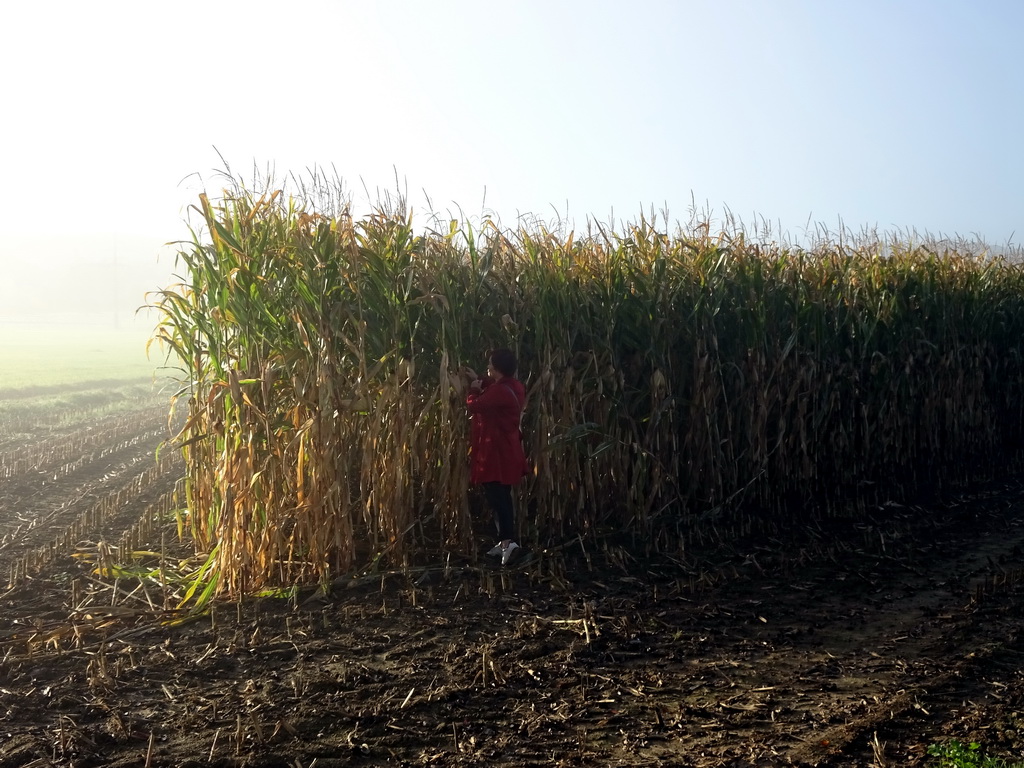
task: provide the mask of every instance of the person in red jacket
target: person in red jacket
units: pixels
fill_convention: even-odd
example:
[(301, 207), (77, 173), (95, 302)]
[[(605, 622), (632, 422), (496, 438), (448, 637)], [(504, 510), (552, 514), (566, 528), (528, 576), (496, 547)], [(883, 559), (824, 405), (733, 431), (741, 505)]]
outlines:
[(487, 375), (479, 378), (472, 369), (463, 369), (467, 376), (472, 379), (466, 405), (471, 416), (471, 483), (482, 485), (487, 502), (495, 517), (499, 541), (486, 555), (500, 558), (503, 565), (507, 565), (523, 553), (515, 540), (515, 518), (511, 488), (528, 473), (520, 429), (521, 415), (525, 406), (525, 388), (515, 377), (517, 362), (515, 355), (509, 349), (497, 349), (490, 354)]

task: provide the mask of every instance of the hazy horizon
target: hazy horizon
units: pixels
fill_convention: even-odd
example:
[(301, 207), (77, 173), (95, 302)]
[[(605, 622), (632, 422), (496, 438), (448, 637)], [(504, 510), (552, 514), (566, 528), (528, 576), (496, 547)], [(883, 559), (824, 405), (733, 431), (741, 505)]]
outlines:
[[(1016, 38), (1024, 27), (1024, 4), (1003, 0), (866, 0), (858, 4), (791, 0), (638, 0), (634, 3), (522, 0), (512, 3), (298, 0), (287, 7), (261, 0), (181, 1), (172, 5), (60, 0), (10, 5), (0, 55), (6, 123), (0, 159), (0, 317), (126, 317), (146, 302), (145, 293), (173, 283), (174, 257), (164, 243), (190, 237), (185, 219), (202, 191), (218, 198), (226, 169), (243, 178), (268, 169), (280, 180), (319, 167), (342, 179), (361, 210), (400, 188), (415, 209), (476, 219), (491, 212), (511, 228), (522, 218), (567, 218), (580, 231), (587, 221), (631, 221), (654, 208), (686, 223), (692, 208), (799, 238), (820, 228), (973, 237), (1003, 248), (1024, 231), (1024, 158), (1016, 128), (1024, 114), (1024, 49)], [(210, 44), (226, 32), (252, 56)]]
[(153, 325), (155, 315), (136, 312), (147, 303), (146, 293), (169, 287), (173, 281), (173, 253), (157, 239), (139, 236), (86, 234), (42, 237), (36, 239), (8, 238), (0, 242), (0, 264), (4, 277), (0, 282), (0, 324), (71, 324), (80, 323), (130, 329)]

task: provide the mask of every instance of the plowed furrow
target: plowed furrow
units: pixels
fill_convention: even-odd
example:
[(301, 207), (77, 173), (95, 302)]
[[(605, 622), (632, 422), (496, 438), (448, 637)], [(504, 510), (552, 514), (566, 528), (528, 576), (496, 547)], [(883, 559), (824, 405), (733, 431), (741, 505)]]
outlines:
[(82, 537), (105, 530), (110, 534), (111, 526), (130, 527), (141, 512), (145, 497), (164, 492), (173, 485), (180, 472), (177, 457), (170, 451), (158, 461), (155, 450), (167, 436), (165, 420), (153, 410), (148, 420), (135, 422), (132, 432), (121, 430), (115, 435), (109, 435), (105, 444), (61, 465), (6, 479), (0, 487), (0, 577), (15, 581), (46, 565), (54, 556), (71, 551)]

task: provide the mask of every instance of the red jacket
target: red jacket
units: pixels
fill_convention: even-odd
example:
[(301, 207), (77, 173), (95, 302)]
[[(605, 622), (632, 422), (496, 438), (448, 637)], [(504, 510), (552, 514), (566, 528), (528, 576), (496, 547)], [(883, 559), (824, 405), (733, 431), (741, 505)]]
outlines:
[(497, 482), (509, 485), (517, 483), (527, 474), (528, 467), (523, 450), (520, 428), (520, 419), (525, 403), (525, 390), (521, 382), (511, 377), (505, 377), (496, 382), (486, 378), (482, 379), (483, 389), (478, 393), (471, 392), (467, 398), (467, 408), (472, 415), (471, 432), (471, 482), (475, 484), (490, 482)]

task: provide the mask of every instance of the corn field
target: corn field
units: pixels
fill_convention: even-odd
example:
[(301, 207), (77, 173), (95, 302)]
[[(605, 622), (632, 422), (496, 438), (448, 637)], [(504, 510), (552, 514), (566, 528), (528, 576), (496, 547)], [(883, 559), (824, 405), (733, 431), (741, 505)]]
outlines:
[(592, 224), (584, 235), (538, 225), (512, 230), (455, 220), (417, 232), (404, 206), (385, 206), (357, 220), (344, 211), (325, 214), (303, 199), (236, 186), (216, 200), (200, 197), (202, 224), (179, 254), (183, 282), (158, 293), (158, 336), (181, 365), (187, 424), (177, 439), (186, 460), (187, 527), (207, 561), (208, 591), (237, 594), (273, 586), (322, 582), (370, 563), (402, 567), (423, 554), (428, 542), (465, 551), (473, 546), (468, 478), (468, 423), (459, 366), (481, 367), (488, 349), (507, 346), (517, 353), (528, 397), (523, 434), (534, 471), (519, 490), (521, 536), (537, 547), (616, 531), (648, 551), (681, 552), (704, 539), (771, 531), (958, 483), (1010, 460), (1021, 441), (1024, 277), (1018, 264), (969, 249), (883, 241), (823, 242), (807, 250), (698, 226), (671, 232), (644, 218), (615, 232)]

